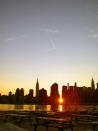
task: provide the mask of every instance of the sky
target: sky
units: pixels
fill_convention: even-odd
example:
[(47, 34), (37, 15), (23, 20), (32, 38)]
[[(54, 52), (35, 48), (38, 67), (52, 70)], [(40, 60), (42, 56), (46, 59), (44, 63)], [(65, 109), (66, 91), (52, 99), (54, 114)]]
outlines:
[(50, 92), (50, 86), (55, 82), (57, 82), (59, 86), (59, 90), (61, 93), (62, 85), (69, 83), (73, 85), (76, 81), (78, 86), (90, 86), (92, 77), (94, 78), (95, 82), (98, 82), (98, 21), (98, 0), (7, 0), (0, 0), (0, 90), (1, 94), (8, 94), (9, 91), (15, 92), (16, 88), (24, 88), (26, 95), (31, 88), (35, 89), (36, 82), (38, 76), (40, 88), (45, 88), (48, 92), (48, 96)]

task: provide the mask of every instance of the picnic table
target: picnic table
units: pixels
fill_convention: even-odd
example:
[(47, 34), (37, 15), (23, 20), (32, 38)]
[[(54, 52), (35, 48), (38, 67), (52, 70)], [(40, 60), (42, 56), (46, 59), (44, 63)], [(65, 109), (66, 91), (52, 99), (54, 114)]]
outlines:
[(13, 114), (6, 114), (6, 118), (8, 118), (6, 120), (10, 121), (9, 120), (14, 122), (18, 124), (19, 125), (22, 123), (28, 121), (32, 126), (32, 116), (24, 114), (15, 114), (11, 113)]
[[(93, 127), (92, 130), (92, 131), (96, 131), (96, 127), (98, 126), (98, 116), (88, 115), (78, 115), (74, 114), (71, 116), (75, 117), (75, 120), (79, 122), (80, 122), (81, 125), (91, 125)], [(79, 124), (78, 122), (77, 126)]]
[(37, 117), (36, 119), (36, 123), (34, 125), (34, 131), (37, 131), (37, 127), (40, 126), (44, 126), (47, 130), (48, 128), (49, 127), (56, 128), (60, 131), (64, 131), (63, 130), (68, 128), (72, 129), (70, 130), (73, 131), (73, 128), (72, 121), (68, 119), (57, 118), (45, 117)]
[(96, 131), (96, 126), (98, 126), (98, 121), (93, 121), (88, 124), (91, 124), (93, 127), (93, 131)]
[(72, 120), (79, 121), (85, 121), (83, 122), (88, 121), (92, 119), (92, 116), (90, 115), (82, 115), (76, 114), (72, 114), (71, 117)]

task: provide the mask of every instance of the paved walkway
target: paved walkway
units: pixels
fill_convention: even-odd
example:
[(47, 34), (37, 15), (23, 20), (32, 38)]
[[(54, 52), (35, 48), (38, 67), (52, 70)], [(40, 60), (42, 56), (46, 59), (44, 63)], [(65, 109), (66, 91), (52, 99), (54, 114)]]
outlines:
[(15, 125), (10, 123), (4, 123), (0, 124), (0, 131), (28, 131)]
[[(25, 122), (23, 122), (20, 127), (17, 125), (13, 124), (9, 122), (7, 123), (0, 123), (0, 131), (33, 131), (33, 126), (31, 127), (28, 122), (23, 123)], [(93, 129), (92, 125), (76, 125), (78, 126), (74, 126), (74, 131), (93, 131)], [(38, 130), (37, 131), (58, 131), (58, 129), (52, 128), (50, 128), (47, 130), (46, 129), (45, 127), (38, 127)], [(66, 129), (65, 131), (70, 131), (70, 129)], [(96, 131), (98, 131), (98, 127), (97, 125)]]
[[(33, 131), (33, 126), (32, 128), (28, 128), (27, 130), (27, 128), (25, 129), (15, 125), (11, 123), (2, 123), (0, 126), (0, 131)], [(92, 126), (90, 125), (83, 125), (79, 126), (75, 126), (74, 128), (74, 131), (93, 131), (92, 128)], [(47, 130), (44, 128), (46, 127), (38, 127), (38, 131), (57, 131), (59, 130), (54, 128), (50, 128)], [(70, 131), (70, 129), (66, 129), (66, 131)], [(98, 127), (97, 130), (95, 131), (98, 131)]]

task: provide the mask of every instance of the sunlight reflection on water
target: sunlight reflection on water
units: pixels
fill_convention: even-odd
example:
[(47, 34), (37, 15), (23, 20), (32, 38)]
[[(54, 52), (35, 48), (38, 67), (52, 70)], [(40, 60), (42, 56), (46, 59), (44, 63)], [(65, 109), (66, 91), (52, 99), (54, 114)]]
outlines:
[(58, 109), (61, 113), (63, 110), (63, 106), (61, 105), (59, 105)]
[[(0, 104), (0, 111), (9, 111), (13, 110), (14, 111), (58, 111), (62, 112), (63, 110), (63, 112), (70, 111), (77, 111), (80, 110), (78, 111), (82, 110), (80, 111), (87, 110), (92, 111), (93, 107), (93, 105), (51, 105), (53, 106), (49, 105), (18, 105), (4, 104)], [(98, 110), (98, 106), (96, 106), (95, 109)]]

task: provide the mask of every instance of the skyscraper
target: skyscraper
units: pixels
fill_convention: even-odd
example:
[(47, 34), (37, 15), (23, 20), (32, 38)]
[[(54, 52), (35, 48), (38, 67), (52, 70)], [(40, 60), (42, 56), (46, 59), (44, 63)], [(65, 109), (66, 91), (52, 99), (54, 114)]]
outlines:
[(97, 84), (97, 90), (98, 88), (98, 82)]
[(67, 95), (68, 91), (67, 90), (67, 86), (62, 86), (62, 97), (64, 101), (63, 102), (65, 105), (67, 102)]
[(75, 81), (74, 87), (77, 87), (77, 83)]
[(38, 98), (39, 94), (39, 84), (38, 79), (37, 77), (36, 88), (36, 98)]
[(32, 100), (33, 96), (33, 89), (30, 89), (29, 92), (29, 96)]
[(22, 87), (21, 89), (17, 88), (15, 93), (16, 103), (17, 104), (23, 104), (24, 102), (24, 89)]
[(46, 90), (43, 88), (39, 90), (39, 103), (42, 104), (47, 104), (47, 90)]
[(51, 86), (51, 90), (50, 95), (52, 104), (57, 104), (60, 96), (58, 92), (58, 85), (59, 84), (55, 83)]
[(93, 79), (92, 77), (91, 85), (91, 89), (94, 90), (95, 90), (95, 84)]

